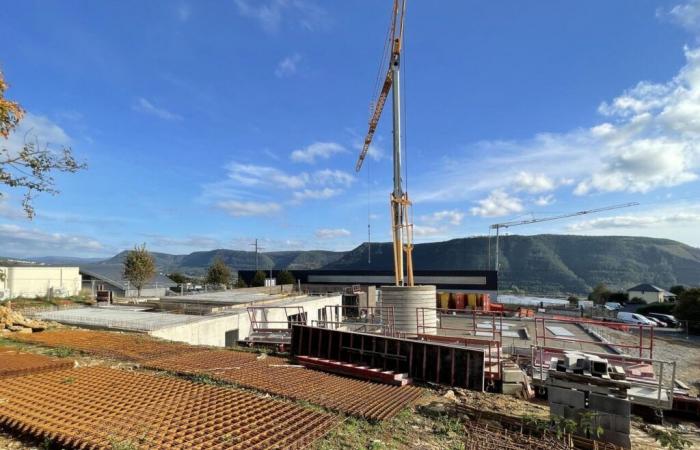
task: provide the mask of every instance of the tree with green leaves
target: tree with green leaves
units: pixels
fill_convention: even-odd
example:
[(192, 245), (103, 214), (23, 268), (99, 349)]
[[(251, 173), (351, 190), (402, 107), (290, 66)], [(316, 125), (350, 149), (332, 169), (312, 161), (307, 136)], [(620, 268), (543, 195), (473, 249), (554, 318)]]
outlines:
[(244, 288), (248, 287), (244, 279), (239, 276), (236, 281), (235, 286), (237, 288)]
[(700, 334), (700, 288), (690, 288), (681, 293), (681, 294), (676, 301), (676, 305), (674, 309), (674, 314), (677, 319), (681, 320), (688, 321), (688, 328), (690, 332), (696, 333)]
[(179, 272), (174, 272), (168, 275), (168, 277), (174, 282), (180, 285), (184, 284), (188, 282), (188, 278), (186, 276)]
[(592, 292), (589, 294), (588, 299), (592, 301), (596, 304), (604, 304), (609, 296), (610, 292), (606, 284), (604, 283), (598, 283), (594, 288)]
[(265, 286), (265, 284), (266, 276), (264, 272), (259, 270), (255, 274), (251, 283), (252, 288), (253, 287), (258, 287)]
[[(22, 206), (27, 217), (31, 219), (35, 216), (33, 200), (36, 193), (48, 193), (54, 195), (58, 194), (53, 177), (53, 172), (61, 172), (74, 173), (87, 167), (85, 163), (77, 162), (68, 146), (57, 151), (39, 142), (38, 137), (27, 135), (21, 148), (7, 148), (0, 144), (0, 183), (10, 188), (16, 188), (24, 191)], [(24, 110), (17, 102), (6, 99), (4, 95), (8, 87), (0, 71), (0, 137), (7, 140), (12, 132), (16, 129), (25, 114)]]
[(123, 277), (136, 287), (138, 291), (138, 295), (140, 298), (143, 286), (154, 277), (156, 270), (155, 262), (153, 256), (146, 249), (146, 243), (141, 246), (135, 246), (134, 250), (129, 251), (123, 263)]
[(206, 282), (210, 284), (217, 284), (226, 286), (230, 283), (231, 277), (231, 270), (225, 263), (222, 259), (217, 257), (213, 261), (209, 267), (207, 271)]
[(681, 285), (674, 285), (668, 290), (672, 293), (678, 297), (686, 290), (685, 286)]
[(276, 283), (277, 285), (294, 284), (296, 280), (292, 273), (286, 270), (281, 270), (277, 275), (276, 279)]

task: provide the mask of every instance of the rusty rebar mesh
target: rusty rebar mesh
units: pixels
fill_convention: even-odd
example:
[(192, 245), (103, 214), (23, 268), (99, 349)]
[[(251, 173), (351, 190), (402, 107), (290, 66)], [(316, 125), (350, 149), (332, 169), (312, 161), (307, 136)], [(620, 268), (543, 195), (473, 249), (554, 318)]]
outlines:
[(510, 431), (500, 428), (490, 426), (486, 424), (472, 423), (465, 424), (465, 450), (568, 450), (571, 448), (563, 442), (552, 437), (547, 436), (537, 437)]
[(97, 356), (139, 362), (153, 358), (201, 350), (196, 347), (181, 343), (168, 342), (155, 339), (147, 335), (82, 330), (57, 330), (45, 332), (12, 336), (13, 340), (37, 344), (50, 347), (66, 347), (82, 351)]
[(7, 379), (0, 383), (0, 426), (41, 439), (49, 439), (61, 446), (84, 449), (143, 448), (174, 449), (260, 449), (301, 448), (321, 437), (337, 424), (339, 419), (331, 415), (277, 400), (265, 399), (247, 392), (193, 383), (172, 378), (99, 367), (50, 372)]
[(184, 374), (204, 374), (223, 381), (296, 400), (302, 400), (331, 409), (374, 420), (380, 420), (392, 417), (402, 409), (417, 399), (422, 394), (419, 389), (408, 386), (399, 387), (352, 379), (300, 367), (291, 367), (286, 359), (275, 357), (258, 359), (256, 354), (226, 350), (208, 350), (184, 344), (161, 341), (145, 335), (79, 330), (61, 330), (17, 337), (18, 340), (53, 347), (66, 347), (83, 351), (94, 355), (138, 362), (149, 368)]
[(144, 363), (145, 367), (178, 373), (191, 374), (205, 374), (215, 379), (258, 390), (296, 400), (302, 400), (331, 409), (374, 420), (381, 420), (390, 418), (421, 396), (421, 390), (411, 386), (394, 386), (337, 376), (299, 366), (290, 365), (285, 359), (273, 357), (258, 359), (254, 357), (247, 360), (239, 353), (222, 350), (209, 350), (200, 352), (155, 359)]
[(0, 378), (14, 377), (34, 373), (72, 368), (75, 365), (73, 360), (51, 358), (46, 356), (27, 353), (22, 353), (14, 349), (4, 347), (0, 347)]

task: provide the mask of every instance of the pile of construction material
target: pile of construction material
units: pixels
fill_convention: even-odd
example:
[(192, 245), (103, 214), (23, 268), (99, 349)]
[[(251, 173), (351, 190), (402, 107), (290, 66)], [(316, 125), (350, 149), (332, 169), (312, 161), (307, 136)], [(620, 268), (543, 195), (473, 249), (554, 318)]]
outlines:
[(0, 306), (0, 335), (4, 336), (15, 333), (25, 334), (29, 334), (35, 331), (42, 331), (47, 328), (47, 324), (43, 322), (27, 318), (19, 312), (15, 311), (8, 307), (4, 306)]

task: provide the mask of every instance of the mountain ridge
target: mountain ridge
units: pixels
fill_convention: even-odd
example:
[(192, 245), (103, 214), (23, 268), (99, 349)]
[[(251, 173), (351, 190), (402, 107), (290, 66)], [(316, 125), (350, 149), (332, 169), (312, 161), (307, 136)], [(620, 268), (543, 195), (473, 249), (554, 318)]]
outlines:
[[(500, 241), (500, 262), (499, 289), (545, 294), (587, 293), (599, 282), (607, 283), (612, 289), (626, 289), (643, 281), (667, 288), (675, 284), (700, 285), (700, 249), (668, 239), (622, 236), (592, 236), (543, 234), (530, 236), (518, 235), (501, 236)], [(260, 252), (256, 263), (255, 252), (249, 251), (221, 249), (194, 252), (184, 255), (153, 252), (159, 272), (182, 272), (193, 275), (201, 275), (215, 258), (220, 258), (234, 270), (271, 269), (301, 270), (310, 269), (389, 270), (393, 269), (393, 255), (391, 242), (368, 244), (364, 243), (349, 251), (331, 251), (321, 250)], [(470, 237), (438, 242), (416, 244), (414, 250), (414, 270), (482, 270), (492, 268), (495, 239), (486, 237)], [(128, 251), (124, 251), (98, 262), (91, 261), (84, 264), (120, 264)], [(368, 260), (368, 248), (371, 248), (371, 264)], [(61, 257), (50, 257), (55, 262)], [(75, 261), (79, 258), (66, 258)]]

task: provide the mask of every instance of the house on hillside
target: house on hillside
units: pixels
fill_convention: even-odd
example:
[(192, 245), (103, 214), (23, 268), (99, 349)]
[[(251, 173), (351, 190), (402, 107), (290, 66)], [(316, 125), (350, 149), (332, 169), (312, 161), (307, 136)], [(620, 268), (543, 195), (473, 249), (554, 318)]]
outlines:
[(29, 298), (49, 296), (58, 297), (66, 297), (78, 295), (81, 289), (81, 277), (77, 267), (53, 266), (5, 263), (0, 263), (0, 300), (22, 297)]
[(675, 301), (675, 295), (663, 289), (648, 283), (643, 283), (631, 288), (627, 290), (629, 299), (639, 298), (648, 303)]
[[(79, 267), (83, 282), (83, 288), (91, 291), (94, 297), (96, 291), (112, 291), (113, 297), (121, 297), (132, 298), (138, 296), (138, 289), (127, 280), (123, 278), (123, 265), (119, 264), (94, 264), (96, 265), (84, 266)], [(165, 296), (168, 290), (177, 284), (162, 274), (157, 274), (142, 287), (141, 294), (142, 297), (161, 297)]]

